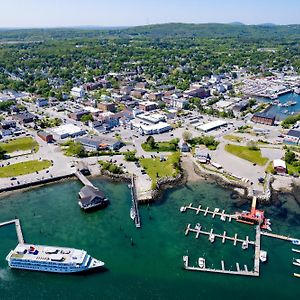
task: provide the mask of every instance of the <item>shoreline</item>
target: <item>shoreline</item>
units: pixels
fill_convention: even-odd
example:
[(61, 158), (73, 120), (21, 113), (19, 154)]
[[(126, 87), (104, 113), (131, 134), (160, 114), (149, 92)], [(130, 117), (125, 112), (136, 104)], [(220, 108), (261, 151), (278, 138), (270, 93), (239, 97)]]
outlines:
[[(232, 191), (231, 196), (232, 199), (240, 198), (241, 202), (249, 201), (248, 188), (240, 184), (225, 180), (220, 175), (211, 173), (204, 170), (194, 162), (186, 159), (187, 157), (182, 157), (180, 168), (180, 173), (175, 178), (171, 177), (163, 178), (159, 181), (156, 189), (152, 191), (152, 199), (139, 201), (140, 204), (148, 204), (161, 200), (166, 190), (182, 186), (189, 183), (206, 182), (216, 184)], [(73, 172), (72, 174), (65, 175), (52, 178), (48, 178), (40, 181), (25, 184), (16, 186), (11, 186), (0, 189), (0, 201), (2, 196), (15, 193), (21, 191), (29, 191), (29, 190), (47, 185), (58, 183), (66, 181), (76, 180), (76, 177)], [(293, 184), (291, 189), (287, 191), (278, 191), (273, 189), (271, 184), (271, 195), (270, 200), (258, 200), (262, 204), (278, 204), (278, 195), (280, 194), (289, 195), (293, 197), (298, 205), (300, 206), (300, 186)], [(117, 175), (106, 172), (101, 172), (97, 175), (90, 175), (87, 177), (94, 179), (102, 179), (114, 183), (131, 183), (131, 176), (125, 174)]]

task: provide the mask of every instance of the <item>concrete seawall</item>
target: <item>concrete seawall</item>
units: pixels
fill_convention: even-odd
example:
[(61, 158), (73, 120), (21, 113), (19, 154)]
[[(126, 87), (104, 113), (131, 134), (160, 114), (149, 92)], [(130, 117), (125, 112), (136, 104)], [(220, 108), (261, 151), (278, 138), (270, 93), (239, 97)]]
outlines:
[(27, 188), (43, 185), (49, 183), (56, 182), (65, 179), (74, 177), (74, 176), (73, 172), (72, 174), (48, 178), (32, 182), (11, 186), (10, 186), (3, 188), (0, 189), (0, 193), (8, 192), (10, 191), (14, 191)]

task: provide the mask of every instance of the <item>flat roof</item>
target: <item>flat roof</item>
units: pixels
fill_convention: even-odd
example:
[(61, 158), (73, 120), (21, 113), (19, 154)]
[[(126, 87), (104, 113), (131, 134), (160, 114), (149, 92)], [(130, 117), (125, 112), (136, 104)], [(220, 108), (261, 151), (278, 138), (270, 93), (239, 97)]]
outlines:
[(52, 129), (52, 132), (58, 135), (62, 135), (69, 134), (69, 135), (76, 134), (76, 133), (84, 131), (84, 130), (77, 126), (72, 124), (64, 124)]
[(227, 122), (223, 120), (217, 120), (206, 124), (200, 125), (202, 126), (197, 127), (198, 129), (203, 131), (207, 131), (223, 126), (227, 124)]

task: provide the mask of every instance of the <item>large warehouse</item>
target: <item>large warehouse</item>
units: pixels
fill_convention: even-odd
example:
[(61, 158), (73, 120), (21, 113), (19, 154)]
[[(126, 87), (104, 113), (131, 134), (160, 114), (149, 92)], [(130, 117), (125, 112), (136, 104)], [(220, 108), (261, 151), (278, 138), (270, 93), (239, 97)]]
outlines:
[(70, 137), (74, 137), (81, 136), (87, 133), (86, 132), (86, 131), (77, 126), (76, 126), (72, 124), (65, 124), (52, 129), (52, 132), (55, 138), (58, 139), (64, 139)]
[(205, 124), (202, 125), (197, 127), (197, 129), (202, 130), (200, 131), (208, 132), (210, 131), (221, 127), (227, 125), (227, 122), (222, 120), (218, 120)]

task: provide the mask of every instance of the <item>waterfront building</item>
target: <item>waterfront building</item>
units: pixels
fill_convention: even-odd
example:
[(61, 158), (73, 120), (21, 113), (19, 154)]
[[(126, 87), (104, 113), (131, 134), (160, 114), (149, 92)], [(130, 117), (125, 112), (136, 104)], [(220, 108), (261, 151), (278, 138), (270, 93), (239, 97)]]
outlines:
[(289, 132), (285, 135), (284, 140), (285, 143), (289, 144), (293, 144), (297, 145), (300, 144), (300, 130), (299, 130), (291, 129), (293, 130), (289, 130)]
[(251, 119), (252, 122), (262, 124), (273, 126), (275, 121), (275, 116), (264, 113), (255, 113)]
[(280, 159), (275, 159), (273, 162), (273, 167), (276, 172), (281, 174), (285, 174), (287, 171), (287, 169), (285, 161), (284, 161)]

